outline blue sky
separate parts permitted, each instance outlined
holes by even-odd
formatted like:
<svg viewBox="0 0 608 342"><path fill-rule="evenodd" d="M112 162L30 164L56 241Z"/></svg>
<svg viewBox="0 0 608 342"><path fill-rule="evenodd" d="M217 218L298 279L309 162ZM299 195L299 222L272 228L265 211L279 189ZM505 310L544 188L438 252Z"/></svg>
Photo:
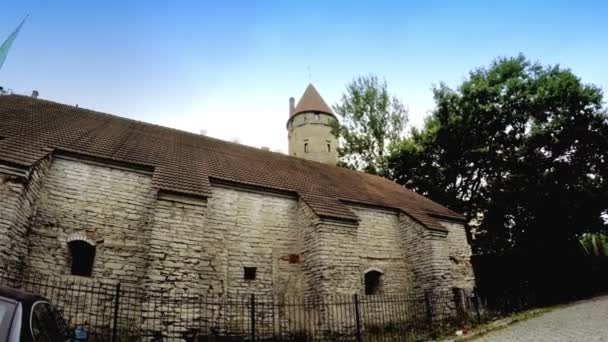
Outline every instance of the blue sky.
<svg viewBox="0 0 608 342"><path fill-rule="evenodd" d="M44 98L194 132L205 129L209 135L229 140L237 138L243 143L254 146L268 146L275 150L286 150L286 124L289 96L299 97L309 81L309 67L313 82L329 104L336 104L348 82L358 75L373 73L385 78L391 90L409 107L411 124L419 125L433 105L431 86L442 81L454 87L475 67L488 65L493 58L524 53L528 58L546 64L560 64L571 69L585 81L608 89L608 3L603 1L244 1L145 1L137 2L109 1L5 1L0 4L0 39L5 39L26 14L30 14L0 73L0 85L26 95L36 88Z"/></svg>

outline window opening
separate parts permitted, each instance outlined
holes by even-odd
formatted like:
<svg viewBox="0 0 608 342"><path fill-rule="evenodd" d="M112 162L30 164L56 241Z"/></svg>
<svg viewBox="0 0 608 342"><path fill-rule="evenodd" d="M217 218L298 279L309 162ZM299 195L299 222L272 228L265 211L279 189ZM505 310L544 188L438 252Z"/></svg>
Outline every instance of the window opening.
<svg viewBox="0 0 608 342"><path fill-rule="evenodd" d="M247 280L255 280L256 278L257 268L255 267L244 267L244 279Z"/></svg>
<svg viewBox="0 0 608 342"><path fill-rule="evenodd" d="M368 295L373 295L378 294L381 292L382 278L382 273L381 273L377 271L370 271L366 273L365 274L365 294Z"/></svg>
<svg viewBox="0 0 608 342"><path fill-rule="evenodd" d="M68 246L70 251L71 257L71 274L73 275L90 277L92 274L96 248L92 245L87 242L80 240L69 241Z"/></svg>

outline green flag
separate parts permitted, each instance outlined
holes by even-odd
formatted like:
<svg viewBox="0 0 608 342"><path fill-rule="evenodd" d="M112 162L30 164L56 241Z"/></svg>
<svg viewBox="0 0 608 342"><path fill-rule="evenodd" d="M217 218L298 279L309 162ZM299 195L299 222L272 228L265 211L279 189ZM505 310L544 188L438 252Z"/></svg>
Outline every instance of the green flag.
<svg viewBox="0 0 608 342"><path fill-rule="evenodd" d="M27 16L26 16L16 29L13 32L5 41L0 48L0 70L1 70L9 51L12 44L16 38L21 28L25 22L27 18Z"/></svg>

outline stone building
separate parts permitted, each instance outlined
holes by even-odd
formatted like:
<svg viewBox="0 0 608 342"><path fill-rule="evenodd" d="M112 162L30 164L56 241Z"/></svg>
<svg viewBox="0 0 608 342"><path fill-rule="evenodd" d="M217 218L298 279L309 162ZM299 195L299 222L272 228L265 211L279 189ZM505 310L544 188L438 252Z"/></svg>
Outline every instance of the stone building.
<svg viewBox="0 0 608 342"><path fill-rule="evenodd" d="M337 159L337 148L338 144L337 139L332 133L331 122L336 119L332 111L319 94L311 83L305 91L296 108L294 106L295 100L290 97L289 118L287 122L289 148L288 152L289 155L303 158L332 165L336 165Z"/></svg>
<svg viewBox="0 0 608 342"><path fill-rule="evenodd" d="M323 295L340 294L416 293L431 289L473 288L474 278L462 216L387 179L335 166L337 139L331 134L330 121L336 117L311 84L296 106L291 99L288 122L289 156L59 103L17 95L0 96L0 263L24 274L53 274L69 277L89 277L95 279L114 279L135 284L145 291L187 289L204 295L255 294Z"/></svg>

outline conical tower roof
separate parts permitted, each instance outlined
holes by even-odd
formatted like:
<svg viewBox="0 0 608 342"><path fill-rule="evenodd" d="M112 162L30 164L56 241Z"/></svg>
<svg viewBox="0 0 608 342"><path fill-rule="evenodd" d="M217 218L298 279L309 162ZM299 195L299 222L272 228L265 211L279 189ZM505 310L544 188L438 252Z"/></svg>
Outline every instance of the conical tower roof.
<svg viewBox="0 0 608 342"><path fill-rule="evenodd" d="M316 112L329 114L334 116L334 114L330 107L326 103L313 85L309 84L305 90L305 91L300 99L291 116L301 113L306 112Z"/></svg>

